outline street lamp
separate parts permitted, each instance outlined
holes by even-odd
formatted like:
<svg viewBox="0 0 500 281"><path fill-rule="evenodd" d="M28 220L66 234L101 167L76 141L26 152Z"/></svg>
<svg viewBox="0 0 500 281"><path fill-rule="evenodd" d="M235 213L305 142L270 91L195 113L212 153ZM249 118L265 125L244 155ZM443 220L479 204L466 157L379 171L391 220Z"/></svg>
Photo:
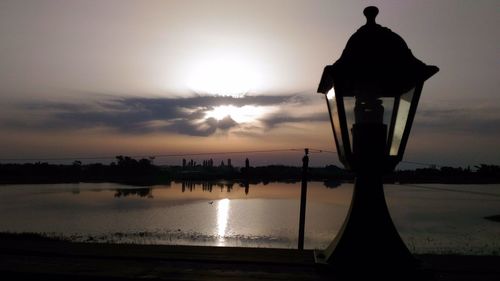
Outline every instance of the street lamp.
<svg viewBox="0 0 500 281"><path fill-rule="evenodd" d="M399 236L388 211L384 196L382 178L384 173L392 171L402 159L424 82L439 70L436 66L429 66L415 58L402 38L390 30L374 22L379 10L372 6L364 9L367 22L349 40L340 58L333 64L325 67L318 89L319 93L325 94L339 159L345 167L355 172L356 178L350 210L342 228L332 243L325 251L317 252L317 261L330 264L341 269L356 267L361 264L386 271L387 267L410 268L415 267L415 260Z"/></svg>

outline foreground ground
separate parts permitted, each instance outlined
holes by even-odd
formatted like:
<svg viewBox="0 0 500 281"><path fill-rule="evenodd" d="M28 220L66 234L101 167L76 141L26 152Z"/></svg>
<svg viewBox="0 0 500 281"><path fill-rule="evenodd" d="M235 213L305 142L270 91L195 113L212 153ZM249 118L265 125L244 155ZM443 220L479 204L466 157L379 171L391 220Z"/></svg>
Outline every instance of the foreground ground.
<svg viewBox="0 0 500 281"><path fill-rule="evenodd" d="M26 235L0 235L0 279L5 280L96 280L131 280L135 279L152 280L263 280L332 280L331 272L315 264L312 251L302 251L282 249L267 249L176 246L73 243L52 240ZM500 280L500 256L421 255L417 257L427 265L425 275L427 280Z"/></svg>

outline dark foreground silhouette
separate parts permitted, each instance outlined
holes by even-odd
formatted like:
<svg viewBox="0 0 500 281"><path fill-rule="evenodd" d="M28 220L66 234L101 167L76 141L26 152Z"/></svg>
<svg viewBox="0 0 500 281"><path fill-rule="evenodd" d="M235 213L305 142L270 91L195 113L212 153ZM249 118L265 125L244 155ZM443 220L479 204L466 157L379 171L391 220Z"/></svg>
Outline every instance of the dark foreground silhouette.
<svg viewBox="0 0 500 281"><path fill-rule="evenodd" d="M325 280L368 280L364 279L354 279L356 272L349 276L338 277L330 268L315 264L312 250L250 248L212 247L116 244L74 243L45 238L35 234L0 234L0 276L5 280L133 280L137 279L160 280L286 280L294 281ZM416 255L424 265L418 276L405 276L402 280L433 280L438 281L471 280L480 281L500 279L500 256ZM366 276L369 272L363 272Z"/></svg>

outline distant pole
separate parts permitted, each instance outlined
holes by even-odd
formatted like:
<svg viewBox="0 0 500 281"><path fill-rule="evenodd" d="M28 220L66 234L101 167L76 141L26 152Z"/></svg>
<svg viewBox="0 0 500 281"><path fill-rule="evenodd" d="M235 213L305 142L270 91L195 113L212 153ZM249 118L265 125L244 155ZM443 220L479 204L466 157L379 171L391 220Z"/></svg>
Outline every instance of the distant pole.
<svg viewBox="0 0 500 281"><path fill-rule="evenodd" d="M308 156L309 148L304 148L305 154L302 160L303 164L302 169L302 181L301 188L300 211L299 226L298 249L300 250L304 250L305 224L306 205L307 193L307 174L309 158Z"/></svg>
<svg viewBox="0 0 500 281"><path fill-rule="evenodd" d="M245 188L245 194L247 195L249 192L249 168L250 168L249 164L249 160L250 159L246 158L245 163L245 167L243 171L244 171L243 176L243 181Z"/></svg>

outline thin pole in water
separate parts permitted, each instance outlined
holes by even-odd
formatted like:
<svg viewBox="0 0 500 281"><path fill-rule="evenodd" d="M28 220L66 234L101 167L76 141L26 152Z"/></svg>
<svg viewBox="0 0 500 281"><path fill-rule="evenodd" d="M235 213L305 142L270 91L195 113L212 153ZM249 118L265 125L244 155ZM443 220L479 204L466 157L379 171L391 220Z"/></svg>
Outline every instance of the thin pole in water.
<svg viewBox="0 0 500 281"><path fill-rule="evenodd" d="M302 160L303 164L302 169L302 177L301 192L300 205L299 226L298 249L303 251L304 247L305 222L306 207L307 191L307 174L309 158L308 156L309 150L308 148L304 148L305 154Z"/></svg>

